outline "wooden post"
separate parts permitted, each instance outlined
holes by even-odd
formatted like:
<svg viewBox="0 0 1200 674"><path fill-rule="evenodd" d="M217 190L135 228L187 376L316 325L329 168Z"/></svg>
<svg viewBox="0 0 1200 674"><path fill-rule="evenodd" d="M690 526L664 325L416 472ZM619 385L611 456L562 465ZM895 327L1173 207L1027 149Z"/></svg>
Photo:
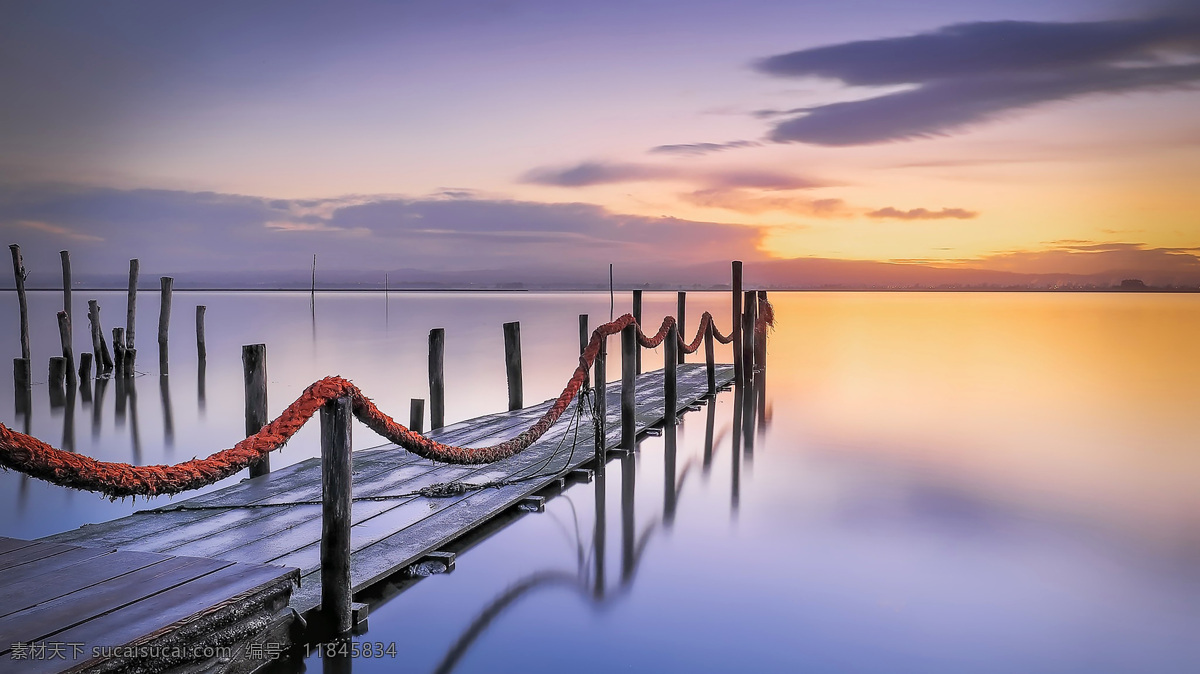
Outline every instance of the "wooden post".
<svg viewBox="0 0 1200 674"><path fill-rule="evenodd" d="M69 251L64 250L59 252L62 266L64 309L67 315L68 319L67 327L68 329L66 342L68 346L67 351L73 353L72 327L73 323L72 280L72 275ZM74 377L73 356L71 360L70 376Z"/></svg>
<svg viewBox="0 0 1200 674"><path fill-rule="evenodd" d="M136 374L135 369L135 360L137 349L127 347L124 358L123 370L120 374L126 378L132 378Z"/></svg>
<svg viewBox="0 0 1200 674"><path fill-rule="evenodd" d="M113 360L111 356L102 330L100 318L100 308L96 300L89 300L89 318L91 325L93 348L98 376L102 371L106 373L111 372L114 366Z"/></svg>
<svg viewBox="0 0 1200 674"><path fill-rule="evenodd" d="M444 366L444 340L445 332L444 328L435 328L430 330L429 337L428 371L429 385L431 431L444 427L445 415Z"/></svg>
<svg viewBox="0 0 1200 674"><path fill-rule="evenodd" d="M579 328L579 332L580 354L582 355L586 348L590 340L590 332L588 328L589 320L589 314L578 314ZM585 389L589 385L590 373L585 372L583 386Z"/></svg>
<svg viewBox="0 0 1200 674"><path fill-rule="evenodd" d="M129 266L129 276L127 298L126 350L131 350L135 348L134 336L135 330L136 299L138 278L140 267L140 263L138 259L131 259Z"/></svg>
<svg viewBox="0 0 1200 674"><path fill-rule="evenodd" d="M49 373L48 390L51 408L59 408L63 406L64 402L64 387L66 370L64 357L52 357L49 361Z"/></svg>
<svg viewBox="0 0 1200 674"><path fill-rule="evenodd" d="M10 250L13 264L16 287L18 298L20 322L20 340L22 353L21 358L27 361L31 360L31 354L29 338L28 306L25 285L27 272L23 265L23 258L18 244L10 244Z"/></svg>
<svg viewBox="0 0 1200 674"><path fill-rule="evenodd" d="M168 374L168 341L173 285L173 277L160 277L160 311L158 329L158 339L160 362L160 374Z"/></svg>
<svg viewBox="0 0 1200 674"><path fill-rule="evenodd" d="M72 331L71 326L70 316L68 312L64 310L57 313L57 317L62 351L62 355L67 379L73 383L75 380L75 368L71 340Z"/></svg>
<svg viewBox="0 0 1200 674"><path fill-rule="evenodd" d="M64 386L66 370L65 366L66 364L65 358L61 357L52 357L49 361L49 385L52 389L57 389L61 392Z"/></svg>
<svg viewBox="0 0 1200 674"><path fill-rule="evenodd" d="M763 331L756 335L755 354L755 366L757 370L765 370L767 341L766 326ZM756 324L761 305L767 302L767 291L761 290L757 292L756 317Z"/></svg>
<svg viewBox="0 0 1200 674"><path fill-rule="evenodd" d="M748 383L752 378L754 367L755 333L757 295L756 291L745 291L744 314L746 318L743 328L743 352L742 356L744 380Z"/></svg>
<svg viewBox="0 0 1200 674"><path fill-rule="evenodd" d="M688 335L687 331L686 312L686 291L677 291L677 309L676 313L680 336L686 340ZM680 347L677 354L677 364L684 364L685 360L685 351Z"/></svg>
<svg viewBox="0 0 1200 674"><path fill-rule="evenodd" d="M733 333L733 355L735 370L735 381L741 382L743 368L742 359L742 334L741 323L742 308L741 304L742 296L742 261L732 261L732 307L731 318Z"/></svg>
<svg viewBox="0 0 1200 674"><path fill-rule="evenodd" d="M424 409L424 399L418 398L412 398L410 401L410 410L409 429L417 433L423 433Z"/></svg>
<svg viewBox="0 0 1200 674"><path fill-rule="evenodd" d="M632 315L640 328L642 325L642 290L638 289L633 291L633 308ZM637 349L635 360L635 369L637 374L641 374L642 370L642 354L641 349Z"/></svg>
<svg viewBox="0 0 1200 674"><path fill-rule="evenodd" d="M126 347L124 328L114 327L112 330L112 336L114 367L117 376L123 375L124 370L124 362Z"/></svg>
<svg viewBox="0 0 1200 674"><path fill-rule="evenodd" d="M322 476L322 534L320 548L321 610L324 620L334 635L344 634L352 628L352 598L350 570L352 501L351 456L352 405L349 397L342 397L324 404L320 411Z"/></svg>
<svg viewBox="0 0 1200 674"><path fill-rule="evenodd" d="M607 336L602 336L599 343L599 349L594 362L594 373L593 377L594 385L595 401L593 413L596 421L594 427L596 434L594 440L594 451L599 465L603 465L606 459L606 358Z"/></svg>
<svg viewBox="0 0 1200 674"><path fill-rule="evenodd" d="M196 332L197 354L198 360L202 361L206 360L206 350L204 320L206 309L206 305L196 305Z"/></svg>
<svg viewBox="0 0 1200 674"><path fill-rule="evenodd" d="M627 450L636 450L635 385L635 353L638 347L636 339L636 327L631 324L621 330L622 367L621 415L622 433L621 447Z"/></svg>
<svg viewBox="0 0 1200 674"><path fill-rule="evenodd" d="M80 357L78 374L81 382L86 383L91 377L91 371L93 360L93 354L90 352L82 352Z"/></svg>
<svg viewBox="0 0 1200 674"><path fill-rule="evenodd" d="M677 372L678 364L677 360L678 342L678 324L673 324L670 328L664 343L666 348L664 354L664 396L665 400L664 419L664 425L675 425L678 410L677 399Z"/></svg>
<svg viewBox="0 0 1200 674"><path fill-rule="evenodd" d="M31 388L31 363L30 359L24 358L14 358L14 388L17 390L27 390Z"/></svg>
<svg viewBox="0 0 1200 674"><path fill-rule="evenodd" d="M258 433L268 422L267 407L266 350L265 343L242 346L242 355L244 374L245 406L245 428L247 437ZM270 473L270 455L266 454L249 466L251 479Z"/></svg>
<svg viewBox="0 0 1200 674"><path fill-rule="evenodd" d="M713 326L711 321L706 324L704 340L706 363L706 368L708 391L708 395L715 395L717 391L715 373L715 362Z"/></svg>
<svg viewBox="0 0 1200 674"><path fill-rule="evenodd" d="M520 336L520 322L510 322L503 325L505 349L505 359L507 372L509 411L523 408L523 393L522 370Z"/></svg>

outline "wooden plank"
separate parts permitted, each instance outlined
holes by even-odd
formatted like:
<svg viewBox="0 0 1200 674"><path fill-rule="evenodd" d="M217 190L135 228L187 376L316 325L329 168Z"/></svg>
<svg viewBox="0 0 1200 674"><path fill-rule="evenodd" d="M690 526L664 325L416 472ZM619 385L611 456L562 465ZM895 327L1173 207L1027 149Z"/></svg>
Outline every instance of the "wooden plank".
<svg viewBox="0 0 1200 674"><path fill-rule="evenodd" d="M299 579L295 571L260 565L231 565L177 585L158 594L129 604L108 614L84 622L54 635L54 640L65 643L83 643L83 654L91 655L94 647L109 648L116 646L146 644L192 621L196 617L253 596L274 586L282 580ZM54 661L22 661L22 674L43 674L56 671ZM82 658L70 664L75 667L90 667L99 665L102 660Z"/></svg>
<svg viewBox="0 0 1200 674"><path fill-rule="evenodd" d="M34 542L20 539L5 537L0 537L0 554L6 553L14 550L32 545L34 545Z"/></svg>
<svg viewBox="0 0 1200 674"><path fill-rule="evenodd" d="M44 573L19 581L12 581L6 576L3 589L3 604L0 608L0 616L5 616L55 599L163 561L168 558L158 554L126 551L108 551L77 547L76 552L100 552L100 556L82 559L73 564L58 568L47 568ZM50 559L56 561L72 554L65 553ZM32 566L42 567L41 563Z"/></svg>
<svg viewBox="0 0 1200 674"><path fill-rule="evenodd" d="M41 560L36 564L28 564L7 570L0 578L0 597L15 584L32 577L47 573L53 573L64 567L75 564L80 561L97 557L112 552L112 548L93 548L73 547L73 548L49 558Z"/></svg>
<svg viewBox="0 0 1200 674"><path fill-rule="evenodd" d="M208 559L173 557L24 610L0 618L0 653L8 651L13 643L39 641L94 617L120 608L167 589L227 566L232 562Z"/></svg>
<svg viewBox="0 0 1200 674"><path fill-rule="evenodd" d="M65 552L73 548L71 546L59 544L48 543L26 546L13 550L0 556L0 572L6 571L15 567Z"/></svg>

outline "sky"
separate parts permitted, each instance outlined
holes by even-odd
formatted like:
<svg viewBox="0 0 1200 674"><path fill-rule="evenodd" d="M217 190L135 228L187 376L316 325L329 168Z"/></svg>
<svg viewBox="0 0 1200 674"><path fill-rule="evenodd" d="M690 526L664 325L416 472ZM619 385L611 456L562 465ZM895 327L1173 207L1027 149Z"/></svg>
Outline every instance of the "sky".
<svg viewBox="0 0 1200 674"><path fill-rule="evenodd" d="M1102 0L879 1L816 2L775 0L571 3L546 1L280 2L5 2L0 11L0 232L22 247L30 270L57 270L57 251L71 249L77 271L119 273L130 256L156 274L307 269L315 252L327 269L545 270L605 275L608 266L678 268L734 258L780 266L839 261L1040 274L1139 273L1162 283L1200 283L1200 11L1185 3Z"/></svg>

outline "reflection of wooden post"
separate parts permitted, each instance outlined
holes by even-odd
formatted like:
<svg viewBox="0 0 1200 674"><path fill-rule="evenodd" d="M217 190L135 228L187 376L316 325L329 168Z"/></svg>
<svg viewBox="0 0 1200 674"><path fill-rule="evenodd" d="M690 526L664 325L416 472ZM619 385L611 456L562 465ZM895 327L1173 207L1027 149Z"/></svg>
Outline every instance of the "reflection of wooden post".
<svg viewBox="0 0 1200 674"><path fill-rule="evenodd" d="M57 316L62 354L67 379L71 382L75 382L75 368L71 340L72 331L71 327L70 314L66 311L59 311Z"/></svg>
<svg viewBox="0 0 1200 674"><path fill-rule="evenodd" d="M350 566L351 542L350 536L352 499L351 452L352 405L349 397L342 397L324 404L320 411L322 478L322 535L320 545L321 611L327 624L335 635L341 635L352 628L352 600Z"/></svg>
<svg viewBox="0 0 1200 674"><path fill-rule="evenodd" d="M206 305L196 305L196 330L197 356L199 361L204 361L206 357L205 328L204 323L206 309Z"/></svg>
<svg viewBox="0 0 1200 674"><path fill-rule="evenodd" d="M158 329L158 339L160 362L160 374L168 374L168 341L173 285L173 277L160 277L160 311Z"/></svg>
<svg viewBox="0 0 1200 674"><path fill-rule="evenodd" d="M445 332L444 328L433 328L429 334L429 347L428 364L431 430L435 430L443 427L445 418L444 368L444 340Z"/></svg>
<svg viewBox="0 0 1200 674"><path fill-rule="evenodd" d="M509 410L517 410L523 408L523 391L520 334L520 322L510 322L503 325L505 349L505 358L507 374Z"/></svg>
<svg viewBox="0 0 1200 674"><path fill-rule="evenodd" d="M664 396L665 400L664 417L664 425L675 425L678 410L677 399L677 372L678 364L677 360L678 344L678 324L671 324L665 341L664 364Z"/></svg>
<svg viewBox="0 0 1200 674"><path fill-rule="evenodd" d="M643 290L633 290L633 308L632 315L640 328L642 325L642 305L643 299L642 294ZM637 349L635 357L635 369L637 374L641 374L642 368L641 349Z"/></svg>
<svg viewBox="0 0 1200 674"><path fill-rule="evenodd" d="M23 258L18 244L10 244L10 250L13 264L19 308L20 324L20 340L22 353L21 358L27 361L31 360L31 354L29 340L28 308L25 284L27 273L23 265Z"/></svg>
<svg viewBox="0 0 1200 674"><path fill-rule="evenodd" d="M138 278L140 267L140 263L138 259L131 259L129 267L129 276L127 296L126 346L127 350L135 348L134 338L135 328L136 300Z"/></svg>
<svg viewBox="0 0 1200 674"><path fill-rule="evenodd" d="M424 399L418 398L412 398L410 401L410 410L409 429L417 433L423 433L424 409Z"/></svg>
<svg viewBox="0 0 1200 674"><path fill-rule="evenodd" d="M635 388L635 353L638 347L636 340L636 326L630 324L621 330L622 383L621 398L621 417L622 433L621 448L633 451L636 447Z"/></svg>
<svg viewBox="0 0 1200 674"><path fill-rule="evenodd" d="M265 343L242 346L242 357L244 369L245 408L246 434L248 438L260 431L268 423L267 410L266 350ZM270 471L270 454L265 454L250 465L250 478L267 475Z"/></svg>
<svg viewBox="0 0 1200 674"><path fill-rule="evenodd" d="M742 261L732 261L732 307L731 318L733 333L733 354L735 370L735 381L741 382L743 373L742 352L742 265Z"/></svg>
<svg viewBox="0 0 1200 674"><path fill-rule="evenodd" d="M686 291L677 291L677 307L676 314L680 337L687 340L686 303ZM677 354L677 364L684 364L685 360L685 351L680 347Z"/></svg>

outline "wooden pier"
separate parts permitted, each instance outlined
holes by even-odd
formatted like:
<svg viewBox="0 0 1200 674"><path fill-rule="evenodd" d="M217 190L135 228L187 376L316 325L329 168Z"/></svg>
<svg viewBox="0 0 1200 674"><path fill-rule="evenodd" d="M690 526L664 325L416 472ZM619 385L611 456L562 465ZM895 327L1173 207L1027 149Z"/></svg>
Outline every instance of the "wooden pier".
<svg viewBox="0 0 1200 674"><path fill-rule="evenodd" d="M540 510L544 495L564 489L568 478L587 479L586 466L595 459L595 433L589 404L579 416L577 398L556 425L528 449L507 459L484 465L441 464L415 456L393 444L352 453L353 492L350 569L352 592L357 594L398 575L427 573L430 564L453 568L453 554L442 552L449 544L505 513ZM290 606L307 620L321 620L322 459L312 458L227 488L111 521L40 539L39 544L67 544L103 550L201 558L239 564L269 564L285 578L291 569L299 569L299 588L290 595ZM427 436L444 443L470 447L490 445L517 435L549 408L549 401L532 407L472 419L428 432ZM634 415L637 434L664 421L668 388L661 370L636 376ZM706 364L677 365L676 415L710 392ZM605 447L615 449L622 444L622 386L618 383L605 386ZM723 388L734 381L732 365L715 365L716 385ZM416 492L437 485L450 485L446 495L421 495ZM486 484L501 485L455 492L454 485ZM365 607L359 607L357 618L365 617Z"/></svg>
<svg viewBox="0 0 1200 674"><path fill-rule="evenodd" d="M164 671L182 665L231 672L250 672L264 664L249 657L254 644L265 649L266 644L286 643L294 614L286 606L300 571L273 566L177 555L30 541L0 537L0 671L40 674L102 668L106 671Z"/></svg>

